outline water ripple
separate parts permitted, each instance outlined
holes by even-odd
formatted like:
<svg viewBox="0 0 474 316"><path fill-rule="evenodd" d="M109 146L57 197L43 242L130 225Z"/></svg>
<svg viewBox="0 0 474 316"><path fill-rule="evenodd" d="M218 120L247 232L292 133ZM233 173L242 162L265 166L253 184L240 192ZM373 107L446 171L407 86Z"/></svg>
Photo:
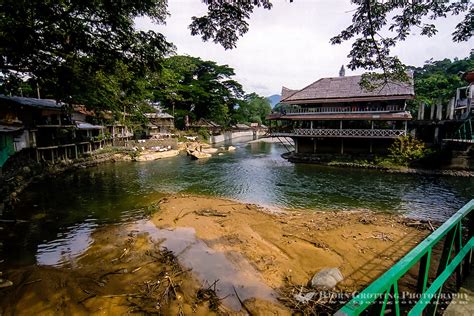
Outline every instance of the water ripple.
<svg viewBox="0 0 474 316"><path fill-rule="evenodd" d="M26 221L40 213L43 219L18 228L18 235L4 243L11 259L27 263L34 260L41 264L58 265L74 261L90 244L90 232L101 223L129 221L142 217L150 203L158 199L165 193L183 192L219 196L267 206L313 210L339 210L366 209L405 214L411 217L438 220L445 220L471 199L474 191L474 180L467 178L444 177L392 174L369 170L343 169L310 165L289 163L281 158L284 148L276 144L255 143L247 145L240 145L236 151L202 161L194 161L185 156L142 163L119 163L102 165L45 181L31 186L21 197L15 216L23 216Z"/></svg>

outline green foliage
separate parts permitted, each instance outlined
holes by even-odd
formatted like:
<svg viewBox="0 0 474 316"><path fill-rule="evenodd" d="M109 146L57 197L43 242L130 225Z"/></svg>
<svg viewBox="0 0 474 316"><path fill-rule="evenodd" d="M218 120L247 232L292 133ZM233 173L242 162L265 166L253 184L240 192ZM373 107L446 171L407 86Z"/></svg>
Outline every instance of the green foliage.
<svg viewBox="0 0 474 316"><path fill-rule="evenodd" d="M128 153L130 157L132 160L136 160L139 157L140 153L138 150L131 150L133 151L129 151Z"/></svg>
<svg viewBox="0 0 474 316"><path fill-rule="evenodd" d="M164 60L163 65L163 69L160 74L155 78L154 91L154 98L159 101L169 109L175 109L177 126L184 125L184 116L188 115L190 119L197 120L200 118L207 118L221 125L228 125L230 112L243 94L242 86L236 81L231 78L235 74L233 69L227 65L219 65L212 61L204 61L199 58L187 56L173 56Z"/></svg>
<svg viewBox="0 0 474 316"><path fill-rule="evenodd" d="M106 68L118 60L141 69L156 69L158 59L171 47L162 35L152 32L135 31L134 18L141 16L148 16L158 23L164 23L167 13L165 0L122 1L90 0L83 1L73 0L68 1L36 0L26 1L4 0L1 7L0 32L0 42L9 44L0 46L1 57L0 66L2 70L12 70L22 72L28 72L40 77L51 69L67 66L70 61L82 57L86 57L92 61L97 68Z"/></svg>
<svg viewBox="0 0 474 316"><path fill-rule="evenodd" d="M265 120L266 116L271 113L271 106L269 101L264 97L260 96L255 93L251 93L244 96L244 98L238 102L238 106L234 110L232 116L233 121L237 123L242 123L246 124L253 123L257 123L262 124Z"/></svg>
<svg viewBox="0 0 474 316"><path fill-rule="evenodd" d="M384 73L378 75L374 72L368 73L372 78L383 83L393 81L406 81L410 78L406 77L405 67L397 57L390 55L391 48L395 46L398 41L404 41L410 33L411 28L416 27L421 30L420 35L431 37L437 33L436 25L425 22L425 18L429 17L433 20L445 16L450 13L456 15L465 14L461 22L457 25L453 34L453 42L468 41L474 34L474 25L472 21L474 17L474 5L468 1L382 1L359 0L353 1L357 6L352 19L352 24L336 36L331 39L331 44L340 44L345 41L355 39L349 54L350 61L348 67L353 70L361 68L371 71L380 68Z"/></svg>
<svg viewBox="0 0 474 316"><path fill-rule="evenodd" d="M104 110L108 110L113 112L118 119L123 120L123 112L134 114L135 118L140 119L139 114L142 106L146 106L143 101L151 96L148 89L148 84L145 78L133 71L130 66L118 60L111 69L105 70L100 70L84 69L79 65L77 72L71 75L72 78L80 78L80 80L70 85L70 100L80 104L86 104L89 108L97 111ZM53 94L51 90L62 86L62 81L51 80L50 84L44 87L45 94L49 93Z"/></svg>
<svg viewBox="0 0 474 316"><path fill-rule="evenodd" d="M29 90L25 91L25 95L36 94L37 84L40 88L42 97L47 97L70 103L80 103L95 108L115 110L115 106L132 111L131 104L138 99L143 99L143 87L149 73L160 69L160 59L174 48L161 34L134 30L134 19L139 16L150 16L155 22L162 23L167 16L165 0L121 1L90 0L86 1L60 1L42 0L22 1L4 0L1 5L0 34L0 55L0 71L5 77L29 78Z"/></svg>
<svg viewBox="0 0 474 316"><path fill-rule="evenodd" d="M119 83L124 64L128 73L125 77L143 83L156 79L156 72L162 68L161 59L175 49L161 33L137 31L134 24L136 17L147 16L157 23L164 23L168 14L166 0L117 1L101 0L59 0L33 0L29 1L3 0L1 4L0 23L0 71L8 78L30 78L27 84L19 83L10 87L12 80L2 87L3 92L35 97L37 84L41 89L43 97L49 97L70 103L84 103L107 108L115 98L121 108L132 103L136 96L146 97L132 89L143 90L133 85L124 88L123 82ZM427 16L434 19L451 14L460 15L460 21L453 34L453 41L468 41L473 33L474 4L468 1L380 1L355 0L356 9L353 14L352 24L330 40L335 45L355 38L350 53L349 69L363 68L371 72L365 81L367 88L373 88L373 81L377 84L395 80L408 80L404 67L397 57L390 56L390 49L399 41L405 40L413 26L421 28L421 35L431 36L436 34L436 28L423 20ZM158 77L157 89L163 91L156 96L170 107L175 104L182 109L195 113L196 117L207 117L225 125L242 89L238 83L229 78L234 75L232 68L186 56L176 56L168 60L164 70ZM212 40L228 49L236 47L237 39L249 30L248 20L255 7L272 8L271 0L239 1L218 1L202 0L207 6L207 12L201 17L193 17L190 27L192 35L200 35L204 41ZM383 69L383 74L375 74L374 69Z"/></svg>
<svg viewBox="0 0 474 316"><path fill-rule="evenodd" d="M404 136L396 139L395 141L389 149L390 155L391 160L396 164L406 166L413 161L421 159L430 154L431 150L426 148L424 143L417 139L410 136Z"/></svg>
<svg viewBox="0 0 474 316"><path fill-rule="evenodd" d="M373 164L376 166L389 169L397 169L407 166L404 164L400 165L400 164L395 162L394 160L389 157L382 156L384 157L375 157L374 160Z"/></svg>
<svg viewBox="0 0 474 316"><path fill-rule="evenodd" d="M452 61L448 58L438 61L428 60L423 67L410 67L414 72L414 81L417 100L426 104L431 105L439 100L444 103L447 103L455 94L457 88L467 85L467 83L460 78L459 73L474 69L474 52L469 57L459 60L456 59Z"/></svg>
<svg viewBox="0 0 474 316"><path fill-rule="evenodd" d="M200 35L205 42L211 39L216 43L220 43L226 49L231 49L236 47L236 43L239 37L246 33L249 29L247 21L255 7L262 7L266 9L271 9L272 5L270 0L238 1L218 1L204 0L208 7L208 13L201 17L192 17L192 22L190 26L192 35Z"/></svg>
<svg viewBox="0 0 474 316"><path fill-rule="evenodd" d="M1 81L0 89L0 93L6 95L12 95L28 97L37 97L37 92L35 88L34 89L34 84L31 80L27 80L27 78L23 78L19 76L7 73L5 74L0 73L0 83Z"/></svg>
<svg viewBox="0 0 474 316"><path fill-rule="evenodd" d="M200 129L199 129L197 133L198 135L201 139L202 140L206 142L209 140L210 136L209 131L206 129L202 128Z"/></svg>

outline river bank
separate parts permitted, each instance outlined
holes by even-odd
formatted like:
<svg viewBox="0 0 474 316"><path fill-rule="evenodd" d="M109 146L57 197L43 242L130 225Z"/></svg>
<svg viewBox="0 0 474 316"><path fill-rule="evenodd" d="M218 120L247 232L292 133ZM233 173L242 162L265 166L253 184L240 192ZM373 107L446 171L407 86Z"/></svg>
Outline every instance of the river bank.
<svg viewBox="0 0 474 316"><path fill-rule="evenodd" d="M332 155L327 154L322 157L318 157L311 155L295 155L294 152L287 152L282 154L282 158L293 163L310 164L316 164L318 165L335 167L377 170L383 172L389 173L408 174L420 175L441 176L464 177L474 177L474 171L470 170L456 169L428 169L421 167L411 167L402 165L398 165L394 163L384 164L379 164L366 160L362 162L358 159L350 159L346 156L336 154ZM266 143L274 143L274 141L263 141Z"/></svg>
<svg viewBox="0 0 474 316"><path fill-rule="evenodd" d="M41 180L49 176L55 176L70 170L92 167L106 162L125 161L132 161L131 150L123 148L105 148L97 151L89 155L73 160L69 160L59 161L55 164L46 162L41 163L22 157L12 162L8 169L1 174L0 181L0 196L2 196L2 201L0 201L0 215L4 208L12 206L17 201L18 197L30 184Z"/></svg>
<svg viewBox="0 0 474 316"><path fill-rule="evenodd" d="M32 183L39 181L47 177L56 176L65 172L73 170L87 168L108 162L133 161L141 162L174 157L188 150L188 148L210 148L208 144L197 142L184 142L178 144L177 149L166 148L166 150L161 151L135 147L131 148L125 147L109 147L98 150L88 155L85 155L77 159L58 160L54 163L46 161L40 163L33 160L26 156L15 157L0 175L0 195L2 198L0 202L0 213L1 215L5 207L10 207L15 204L19 195Z"/></svg>
<svg viewBox="0 0 474 316"><path fill-rule="evenodd" d="M474 171L466 170L444 169L430 169L414 168L399 166L401 167L386 167L372 164L368 164L353 162L330 162L321 164L334 167L349 168L370 169L375 170L379 170L383 172L390 173L409 174L420 175L441 176L464 177L474 177Z"/></svg>
<svg viewBox="0 0 474 316"><path fill-rule="evenodd" d="M118 225L106 225L98 228L91 234L88 248L59 267L33 266L6 270L4 275L14 283L12 287L4 289L0 301L4 315L21 314L49 314L53 313L83 315L103 313L118 314L134 311L142 312L177 313L204 315L211 313L245 314L247 310L254 314L269 313L289 316L291 306L285 306L278 300L293 286L305 286L315 273L326 267L338 267L344 277L335 290L339 292L350 292L361 289L395 262L429 233L427 226L398 216L364 211L317 212L280 210L271 210L252 204L247 204L225 199L191 195L176 194L149 203L154 214L139 221Z"/></svg>

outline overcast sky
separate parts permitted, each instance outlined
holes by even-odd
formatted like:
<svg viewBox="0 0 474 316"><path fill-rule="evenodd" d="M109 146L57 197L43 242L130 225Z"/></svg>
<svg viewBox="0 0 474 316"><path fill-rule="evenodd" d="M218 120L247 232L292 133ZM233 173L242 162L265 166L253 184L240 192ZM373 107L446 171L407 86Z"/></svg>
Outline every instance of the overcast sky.
<svg viewBox="0 0 474 316"><path fill-rule="evenodd" d="M249 32L239 40L235 49L226 51L219 45L209 42L203 42L199 36L191 36L188 26L191 22L191 17L203 15L207 10L200 0L169 0L169 11L171 15L167 20L167 25L157 25L145 18L137 20L137 26L142 29L152 29L163 34L176 45L178 54L185 54L228 65L235 69L236 74L235 78L243 85L246 92L256 92L264 97L280 93L282 85L294 89L300 89L322 77L337 76L341 65L349 63L347 56L351 44L333 45L329 43L330 38L350 24L353 7L349 0L297 0L291 4L288 0L274 0L272 10L257 9L251 16ZM460 17L449 17L436 22L439 32L435 37L428 38L413 34L407 41L400 43L393 51L405 64L419 66L432 57L436 60L444 58L466 58L474 45L474 41L454 44L451 40L451 34ZM353 72L346 70L346 75L361 74L363 70Z"/></svg>

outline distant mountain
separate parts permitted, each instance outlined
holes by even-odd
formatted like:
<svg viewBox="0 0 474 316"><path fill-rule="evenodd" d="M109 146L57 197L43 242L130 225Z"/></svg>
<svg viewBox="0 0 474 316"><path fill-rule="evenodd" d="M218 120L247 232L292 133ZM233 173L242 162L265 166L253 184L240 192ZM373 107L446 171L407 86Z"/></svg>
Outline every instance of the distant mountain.
<svg viewBox="0 0 474 316"><path fill-rule="evenodd" d="M268 97L267 98L271 104L272 108L278 103L280 102L281 98L281 96L277 94L273 95Z"/></svg>

